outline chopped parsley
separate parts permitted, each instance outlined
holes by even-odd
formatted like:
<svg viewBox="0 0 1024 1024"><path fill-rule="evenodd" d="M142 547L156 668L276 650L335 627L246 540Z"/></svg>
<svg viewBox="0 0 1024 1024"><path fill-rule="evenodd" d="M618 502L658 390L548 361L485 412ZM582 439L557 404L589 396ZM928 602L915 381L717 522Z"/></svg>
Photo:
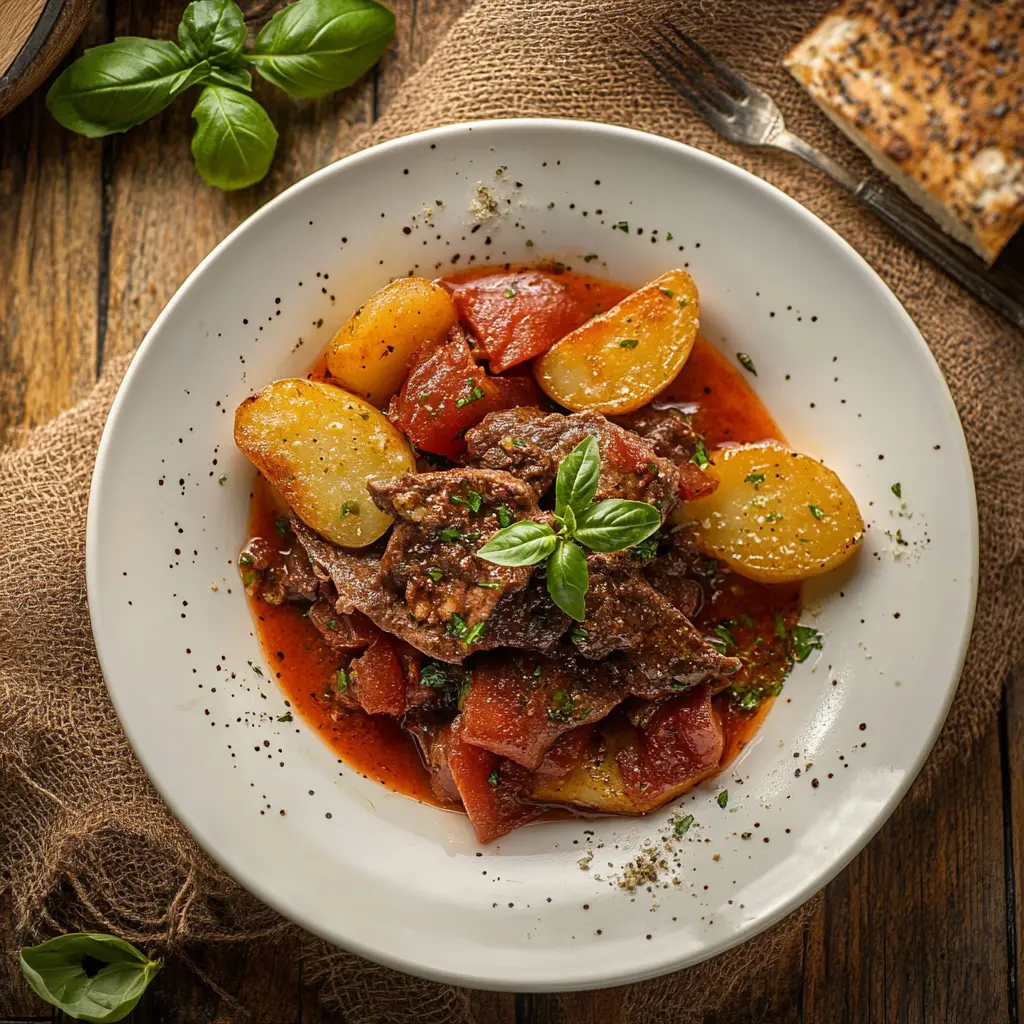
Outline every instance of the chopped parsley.
<svg viewBox="0 0 1024 1024"><path fill-rule="evenodd" d="M222 475L218 477L218 484L222 486L226 484L228 478L226 474L222 474Z"/></svg>
<svg viewBox="0 0 1024 1024"><path fill-rule="evenodd" d="M629 225L627 221L623 220L618 222L614 225L614 228L624 232L628 233L629 229Z"/></svg>
<svg viewBox="0 0 1024 1024"><path fill-rule="evenodd" d="M465 637L461 642L467 647L483 636L486 630L486 620L481 620L469 629Z"/></svg>
<svg viewBox="0 0 1024 1024"><path fill-rule="evenodd" d="M500 785L500 778L499 771L496 767L487 777L487 782L488 786L495 788Z"/></svg>
<svg viewBox="0 0 1024 1024"><path fill-rule="evenodd" d="M675 293L670 289L663 287L659 287L659 291L664 295L670 298L673 298Z"/></svg>
<svg viewBox="0 0 1024 1024"><path fill-rule="evenodd" d="M698 438L696 444L695 450L689 461L696 464L699 468L704 469L710 464L707 448L702 438Z"/></svg>
<svg viewBox="0 0 1024 1024"><path fill-rule="evenodd" d="M343 504L341 510L341 517L345 518L350 515L358 515L360 512L360 504L358 500L346 500Z"/></svg>
<svg viewBox="0 0 1024 1024"><path fill-rule="evenodd" d="M244 567L252 567L255 563L255 557L249 552L243 552L237 557L238 565Z"/></svg>
<svg viewBox="0 0 1024 1024"><path fill-rule="evenodd" d="M290 531L290 525L287 517L280 517L275 520L274 526L277 532L283 537L287 536Z"/></svg>
<svg viewBox="0 0 1024 1024"><path fill-rule="evenodd" d="M326 628L331 631L337 631L338 625L337 620L331 617L326 624Z"/></svg>
<svg viewBox="0 0 1024 1024"><path fill-rule="evenodd" d="M897 529L895 536L895 539L898 545L905 546L909 546L907 541L903 538L901 529Z"/></svg>
<svg viewBox="0 0 1024 1024"><path fill-rule="evenodd" d="M463 538L463 534L457 529L453 527L445 527L440 530L438 534L439 540L443 543L454 543L459 541Z"/></svg>
<svg viewBox="0 0 1024 1024"><path fill-rule="evenodd" d="M644 561L648 561L656 556L658 547L658 538L656 534L635 545L630 549L632 557L637 558Z"/></svg>
<svg viewBox="0 0 1024 1024"><path fill-rule="evenodd" d="M433 582L439 582L443 579L444 573L440 568L431 566L426 569L426 573Z"/></svg>
<svg viewBox="0 0 1024 1024"><path fill-rule="evenodd" d="M797 662L804 662L814 650L820 651L823 649L823 635L811 626L795 625L790 633L794 657Z"/></svg>
<svg viewBox="0 0 1024 1024"><path fill-rule="evenodd" d="M290 711L288 711L283 714L277 717L277 721L284 723L289 723L293 721L293 717Z"/></svg>
<svg viewBox="0 0 1024 1024"><path fill-rule="evenodd" d="M457 706L460 712L463 708L465 703L471 691L471 678L467 675L460 684Z"/></svg>
<svg viewBox="0 0 1024 1024"><path fill-rule="evenodd" d="M724 654L732 647L736 647L736 642L734 637L730 631L727 623L721 623L713 628L714 637L709 638L709 643L718 649L720 653Z"/></svg>
<svg viewBox="0 0 1024 1024"><path fill-rule="evenodd" d="M763 701L765 694L755 689L751 689L745 691L736 698L735 703L740 710L747 711L755 710Z"/></svg>
<svg viewBox="0 0 1024 1024"><path fill-rule="evenodd" d="M598 254L592 253L584 256L584 262L588 263L599 258Z"/></svg>
<svg viewBox="0 0 1024 1024"><path fill-rule="evenodd" d="M466 498L454 493L449 494L449 500L451 504L468 508L474 513L478 513L482 507L483 499L482 494L470 489L466 493Z"/></svg>
<svg viewBox="0 0 1024 1024"><path fill-rule="evenodd" d="M421 668L419 681L420 685L433 690L444 690L448 682L447 676L443 668L437 662L429 662Z"/></svg>
<svg viewBox="0 0 1024 1024"><path fill-rule="evenodd" d="M514 287L510 287L505 290L505 297L510 298L514 297L518 294Z"/></svg>
<svg viewBox="0 0 1024 1024"><path fill-rule="evenodd" d="M767 522L775 522L779 521L783 519L783 514L779 512L775 511L771 511L766 514L765 518Z"/></svg>
<svg viewBox="0 0 1024 1024"><path fill-rule="evenodd" d="M748 474L745 478L745 482L751 483L757 490L759 484L765 480L765 474L758 472Z"/></svg>
<svg viewBox="0 0 1024 1024"><path fill-rule="evenodd" d="M694 822L694 817L691 813L685 816L674 816L671 820L673 827L675 836L682 836L687 832Z"/></svg>
<svg viewBox="0 0 1024 1024"><path fill-rule="evenodd" d="M449 634L464 642L469 630L468 626L464 619L457 613L453 613L446 626L446 629Z"/></svg>
<svg viewBox="0 0 1024 1024"><path fill-rule="evenodd" d="M892 484L891 489L892 493L899 499L903 498L902 497L901 484L899 482Z"/></svg>
<svg viewBox="0 0 1024 1024"><path fill-rule="evenodd" d="M688 304L688 298L684 297L678 300L678 307L681 309L685 308Z"/></svg>
<svg viewBox="0 0 1024 1024"><path fill-rule="evenodd" d="M638 339L628 339L624 338L619 340L618 344L620 348L629 349L635 349L638 345Z"/></svg>
<svg viewBox="0 0 1024 1024"><path fill-rule="evenodd" d="M467 405L483 399L486 397L484 392L475 382L473 378L466 378L465 383L469 389L467 395L456 400L455 404L456 408L462 408Z"/></svg>
<svg viewBox="0 0 1024 1024"><path fill-rule="evenodd" d="M335 689L337 693L341 694L348 688L348 674L344 668L339 668L335 675Z"/></svg>
<svg viewBox="0 0 1024 1024"><path fill-rule="evenodd" d="M547 708L547 717L551 722L566 723L570 722L575 711L575 706L572 697L564 690L560 689L554 692L551 705Z"/></svg>
<svg viewBox="0 0 1024 1024"><path fill-rule="evenodd" d="M724 790L719 793L716 799L719 807L724 809L728 803L728 790Z"/></svg>
<svg viewBox="0 0 1024 1024"><path fill-rule="evenodd" d="M508 528L514 521L514 515L511 509L506 505L500 505L495 510L501 529Z"/></svg>
<svg viewBox="0 0 1024 1024"><path fill-rule="evenodd" d="M813 504L809 504L808 508L811 513L816 519L820 520L824 518L824 513L821 508Z"/></svg>
<svg viewBox="0 0 1024 1024"><path fill-rule="evenodd" d="M776 611L774 618L774 631L776 636L781 639L785 639L787 633L783 617L781 612Z"/></svg>
<svg viewBox="0 0 1024 1024"><path fill-rule="evenodd" d="M571 630L570 639L573 644L578 644L589 637L589 631L582 627L575 627Z"/></svg>
<svg viewBox="0 0 1024 1024"><path fill-rule="evenodd" d="M666 241L670 241L673 240L673 234L670 232L668 232L665 237Z"/></svg>
<svg viewBox="0 0 1024 1024"><path fill-rule="evenodd" d="M528 447L528 443L525 439L517 438L513 438L511 442L513 446L520 448L524 448Z"/></svg>
<svg viewBox="0 0 1024 1024"><path fill-rule="evenodd" d="M755 376L758 376L757 371L753 361L749 354L742 352L738 352L736 357L741 366L750 373Z"/></svg>
<svg viewBox="0 0 1024 1024"><path fill-rule="evenodd" d="M502 585L501 583L489 581L476 581L474 585L486 589L500 589Z"/></svg>

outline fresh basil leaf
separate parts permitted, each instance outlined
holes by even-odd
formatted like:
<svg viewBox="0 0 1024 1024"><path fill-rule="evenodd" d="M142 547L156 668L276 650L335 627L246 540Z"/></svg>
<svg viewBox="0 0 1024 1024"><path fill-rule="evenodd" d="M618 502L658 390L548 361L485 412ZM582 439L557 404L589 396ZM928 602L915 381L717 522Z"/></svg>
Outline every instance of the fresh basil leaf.
<svg viewBox="0 0 1024 1024"><path fill-rule="evenodd" d="M556 476L556 496L555 515L561 516L566 508L570 508L577 514L581 513L592 503L597 490L600 471L600 457L596 439L588 434L562 461Z"/></svg>
<svg viewBox="0 0 1024 1024"><path fill-rule="evenodd" d="M174 42L133 37L120 37L112 42L89 49L59 76L48 91L46 102L50 112L63 127L89 137L100 137L127 130L147 120L168 106L176 96L208 74L212 68L207 61L192 62Z"/></svg>
<svg viewBox="0 0 1024 1024"><path fill-rule="evenodd" d="M252 77L250 72L242 67L214 67L208 76L203 80L204 84L220 85L248 92L252 92Z"/></svg>
<svg viewBox="0 0 1024 1024"><path fill-rule="evenodd" d="M191 144L192 153L200 174L208 184L226 190L245 188L261 180L268 172L278 140L278 133L263 107L248 95L222 86L208 85L203 90L192 112L197 125Z"/></svg>
<svg viewBox="0 0 1024 1024"><path fill-rule="evenodd" d="M555 533L549 525L530 521L521 521L497 532L475 553L480 557L494 564L509 566L521 566L537 564L547 558L555 548L557 541Z"/></svg>
<svg viewBox="0 0 1024 1024"><path fill-rule="evenodd" d="M591 506L578 520L574 536L582 544L600 552L615 552L640 543L657 531L661 524L661 517L658 509L648 503L618 499L608 499Z"/></svg>
<svg viewBox="0 0 1024 1024"><path fill-rule="evenodd" d="M194 0L184 11L178 29L179 44L191 61L198 63L205 59L216 65L231 64L241 52L246 39L247 32L242 11L233 0Z"/></svg>
<svg viewBox="0 0 1024 1024"><path fill-rule="evenodd" d="M21 970L28 984L40 998L76 1019L99 1024L111 1024L124 1018L137 1004L150 982L163 965L161 960L150 960L131 944L115 936L91 933L72 933L55 938L36 946L23 948L20 952ZM94 966L97 961L104 965L96 971L84 969L87 956Z"/></svg>
<svg viewBox="0 0 1024 1024"><path fill-rule="evenodd" d="M297 0L277 13L259 32L253 50L245 55L261 76L296 98L316 99L351 85L375 64L391 40L395 27L395 14L374 0Z"/></svg>
<svg viewBox="0 0 1024 1024"><path fill-rule="evenodd" d="M547 564L547 590L554 603L564 612L576 621L583 621L585 617L585 595L589 582L589 574L585 554L577 544L560 539Z"/></svg>
<svg viewBox="0 0 1024 1024"><path fill-rule="evenodd" d="M561 520L567 533L572 536L576 528L577 520L572 507L567 505L562 511L561 516Z"/></svg>

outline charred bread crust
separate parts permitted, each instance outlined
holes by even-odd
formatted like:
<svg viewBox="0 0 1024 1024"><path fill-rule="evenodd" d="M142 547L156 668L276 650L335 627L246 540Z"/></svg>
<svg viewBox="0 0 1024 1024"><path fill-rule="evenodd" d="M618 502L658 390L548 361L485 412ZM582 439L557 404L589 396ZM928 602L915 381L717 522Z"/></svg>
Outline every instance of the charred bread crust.
<svg viewBox="0 0 1024 1024"><path fill-rule="evenodd" d="M1024 220L1024 67L1020 54L1024 29L1024 4L895 0L846 0L785 56L784 65L822 109L904 192L936 219L947 232L974 249L985 261L992 262Z"/></svg>

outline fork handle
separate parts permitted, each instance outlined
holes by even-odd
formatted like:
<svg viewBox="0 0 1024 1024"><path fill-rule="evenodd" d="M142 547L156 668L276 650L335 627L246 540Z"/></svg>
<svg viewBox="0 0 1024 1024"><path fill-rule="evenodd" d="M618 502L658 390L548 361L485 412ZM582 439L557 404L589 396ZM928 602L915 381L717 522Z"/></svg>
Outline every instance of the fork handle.
<svg viewBox="0 0 1024 1024"><path fill-rule="evenodd" d="M969 292L1017 326L1024 329L1024 293L997 270L991 270L972 252L949 237L918 207L893 186L873 179L860 180L845 167L789 131L782 129L771 140L769 144L798 156L829 175L880 218L895 232L906 240Z"/></svg>
<svg viewBox="0 0 1024 1024"><path fill-rule="evenodd" d="M920 210L893 188L873 180L861 180L851 192L855 197L969 292L1019 327L1024 328L1024 301L1001 286L996 272L987 269L979 257L951 239Z"/></svg>

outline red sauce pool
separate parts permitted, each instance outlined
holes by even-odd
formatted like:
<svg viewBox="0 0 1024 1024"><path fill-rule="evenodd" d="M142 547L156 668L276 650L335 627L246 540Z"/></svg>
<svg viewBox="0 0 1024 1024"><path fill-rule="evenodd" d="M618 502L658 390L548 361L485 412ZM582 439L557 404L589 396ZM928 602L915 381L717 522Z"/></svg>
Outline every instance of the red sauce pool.
<svg viewBox="0 0 1024 1024"><path fill-rule="evenodd" d="M349 767L395 791L437 806L443 806L434 795L414 742L394 718L341 709L330 699L337 669L344 664L295 606L269 604L255 597L249 601L261 646L288 703ZM684 406L711 449L723 443L744 443L768 439L785 440L776 423L740 372L704 338L698 338L682 372L654 403ZM735 686L760 673L769 676L787 663L784 645L774 632L777 613L789 627L796 622L801 606L800 585L763 585L720 570L705 582L706 601L694 623L706 633L727 619L744 664L734 681ZM755 710L745 712L725 693L714 699L727 737L722 769L744 748L763 721L774 699L765 698ZM618 303L631 289L580 273L566 272L559 278L577 298L598 313ZM274 492L260 477L253 492L246 538L278 539L274 524L281 513ZM446 278L454 282L506 271L508 267L481 267ZM314 379L328 376L323 354L309 372Z"/></svg>

